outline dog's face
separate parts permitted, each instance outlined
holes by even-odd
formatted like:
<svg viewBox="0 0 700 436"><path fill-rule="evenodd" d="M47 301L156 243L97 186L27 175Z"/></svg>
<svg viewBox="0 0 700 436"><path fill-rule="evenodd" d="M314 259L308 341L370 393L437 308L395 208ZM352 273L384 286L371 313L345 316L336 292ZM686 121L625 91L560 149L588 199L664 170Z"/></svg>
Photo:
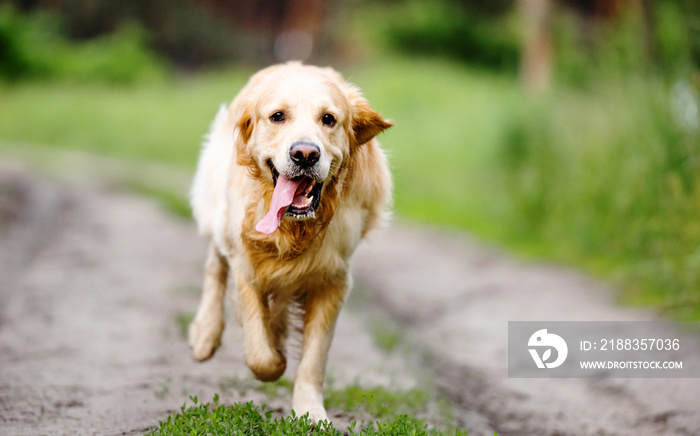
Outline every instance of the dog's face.
<svg viewBox="0 0 700 436"><path fill-rule="evenodd" d="M260 100L256 111L257 118L252 137L252 151L259 166L269 168L271 180L277 185L280 175L290 180L301 180L300 190L307 194L298 196L288 208L286 214L298 218L312 217L319 204L323 184L331 174L331 170L337 170L350 150L350 136L348 130L348 121L351 115L349 102L337 85L328 80L319 80L318 74L301 72L281 77L274 81Z"/></svg>
<svg viewBox="0 0 700 436"><path fill-rule="evenodd" d="M268 217L256 227L261 233L273 233L284 216L293 219L312 219L323 198L325 184L336 176L355 149L370 140L378 133L391 125L370 108L355 88L344 83L337 73L319 68L287 65L263 72L256 81L239 124L242 142L239 146L239 161L254 168L254 172L274 189Z"/></svg>

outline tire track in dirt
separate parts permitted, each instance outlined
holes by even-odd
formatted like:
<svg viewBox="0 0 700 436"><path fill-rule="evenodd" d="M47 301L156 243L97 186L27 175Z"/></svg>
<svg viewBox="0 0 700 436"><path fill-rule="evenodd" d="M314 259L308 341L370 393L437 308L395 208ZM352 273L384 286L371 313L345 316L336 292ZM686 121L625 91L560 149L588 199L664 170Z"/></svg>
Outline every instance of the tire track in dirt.
<svg viewBox="0 0 700 436"><path fill-rule="evenodd" d="M355 263L356 278L369 289L380 307L405 326L412 342L432 355L431 363L437 382L451 399L461 407L459 424L477 435L492 435L495 431L502 435L700 435L700 379L507 379L507 321L541 321L652 320L658 319L652 311L616 306L611 290L575 272L556 266L519 262L462 236L433 229L420 229L397 224L364 249ZM690 350L684 359L700 361L700 340L688 341Z"/></svg>

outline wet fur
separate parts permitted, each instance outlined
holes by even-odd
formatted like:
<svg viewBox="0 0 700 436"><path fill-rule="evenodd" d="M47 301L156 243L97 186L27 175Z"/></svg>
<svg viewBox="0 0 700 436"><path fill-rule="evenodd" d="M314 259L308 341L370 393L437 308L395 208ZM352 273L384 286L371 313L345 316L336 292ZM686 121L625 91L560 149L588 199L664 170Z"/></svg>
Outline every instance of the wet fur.
<svg viewBox="0 0 700 436"><path fill-rule="evenodd" d="M309 413L312 419L326 419L321 392L327 355L338 313L351 287L350 262L354 250L366 234L384 221L390 201L391 181L384 154L373 137L392 125L372 109L354 86L347 84L334 70L289 63L268 68L254 75L228 108L221 108L203 148L191 193L193 211L201 233L212 240L205 269L203 294L198 312L190 328L189 342L195 359L205 360L211 357L219 345L224 325L223 302L228 276L232 276L236 288L237 318L243 328L245 361L258 379L268 381L279 379L286 368L285 343L288 335L290 311L301 314L303 340L300 361L295 380L293 407L298 414ZM321 201L313 219L298 220L285 217L277 231L270 235L257 232L255 226L269 209L274 187L269 169L264 165L262 157L273 146L260 138L275 137L274 126L268 126L260 108L264 99L275 99L278 95L292 110L314 106L314 101L331 101L344 122L332 131L310 126L310 130L321 132L323 150L333 157L328 176L324 181ZM313 92L301 101L289 101L290 90L281 87L290 76ZM282 136L284 145L295 139Z"/></svg>

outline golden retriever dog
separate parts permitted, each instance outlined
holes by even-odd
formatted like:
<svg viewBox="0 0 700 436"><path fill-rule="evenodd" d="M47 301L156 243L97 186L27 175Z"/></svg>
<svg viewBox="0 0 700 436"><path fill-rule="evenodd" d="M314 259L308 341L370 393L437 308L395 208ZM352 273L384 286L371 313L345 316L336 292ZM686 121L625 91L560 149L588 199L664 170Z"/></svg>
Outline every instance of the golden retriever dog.
<svg viewBox="0 0 700 436"><path fill-rule="evenodd" d="M298 416L307 413L314 421L327 419L322 393L326 362L338 315L351 287L350 263L354 250L369 231L379 226L386 216L391 199L391 180L385 156L373 137L393 125L370 107L357 88L345 82L340 74L331 69L289 63L266 68L253 76L227 109L222 107L214 121L201 153L191 192L191 204L200 232L210 240L200 307L189 329L189 342L193 357L200 362L210 358L218 347L224 326L224 301L229 273L236 289L234 301L236 317L242 327L244 360L258 380L276 381L286 370L285 342L290 328L290 312L297 314L302 335L301 353L294 383L292 406Z"/></svg>

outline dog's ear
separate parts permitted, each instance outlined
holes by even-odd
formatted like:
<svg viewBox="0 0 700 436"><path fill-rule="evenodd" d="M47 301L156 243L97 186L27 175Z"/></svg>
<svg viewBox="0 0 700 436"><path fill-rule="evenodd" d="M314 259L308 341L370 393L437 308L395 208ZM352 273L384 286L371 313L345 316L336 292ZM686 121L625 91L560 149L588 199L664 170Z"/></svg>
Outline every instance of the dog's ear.
<svg viewBox="0 0 700 436"><path fill-rule="evenodd" d="M253 116L253 108L251 102L245 102L241 111L233 116L238 118L236 122L236 128L239 133L239 138L236 143L237 151L237 160L240 165L247 166L254 162L248 150L248 142L249 142L253 132L254 123Z"/></svg>
<svg viewBox="0 0 700 436"><path fill-rule="evenodd" d="M361 145L369 141L382 131L393 126L393 122L385 120L378 113L371 108L366 100L355 87L350 86L347 93L352 109L352 129L355 145Z"/></svg>
<svg viewBox="0 0 700 436"><path fill-rule="evenodd" d="M355 137L356 144L360 145L369 141L382 131L394 125L391 121L384 120L379 114L369 107L370 106L366 102L362 105L354 107L353 122L353 130Z"/></svg>
<svg viewBox="0 0 700 436"><path fill-rule="evenodd" d="M242 139L244 143L247 143L252 135L253 129L253 110L251 102L246 102L243 107L243 109L237 122L237 127L240 133Z"/></svg>

